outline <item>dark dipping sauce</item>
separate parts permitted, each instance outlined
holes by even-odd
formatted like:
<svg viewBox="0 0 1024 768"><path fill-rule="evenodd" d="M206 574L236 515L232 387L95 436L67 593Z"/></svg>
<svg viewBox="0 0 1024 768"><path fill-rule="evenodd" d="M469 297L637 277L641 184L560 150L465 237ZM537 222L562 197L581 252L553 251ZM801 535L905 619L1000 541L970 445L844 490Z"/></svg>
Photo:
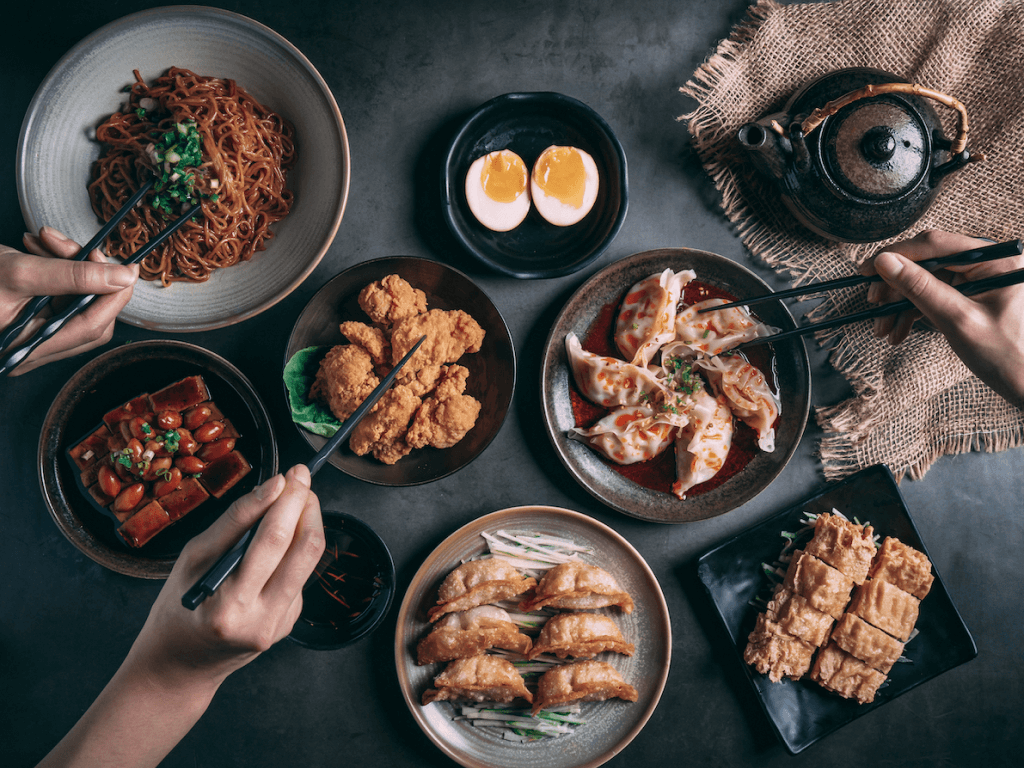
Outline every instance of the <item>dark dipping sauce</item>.
<svg viewBox="0 0 1024 768"><path fill-rule="evenodd" d="M315 627L320 626L338 627L343 624L356 624L383 589L383 571L371 555L370 547L358 537L347 531L325 528L326 548L320 563L303 590L303 606L299 620Z"/></svg>
<svg viewBox="0 0 1024 768"><path fill-rule="evenodd" d="M674 444L653 459L628 465L621 465L599 456L608 467L636 484L651 490L672 494L672 485L677 475ZM735 428L730 449L723 467L713 478L686 491L687 498L707 492L721 485L744 468L760 450L757 444L757 432L734 417ZM584 350L600 355L622 359L614 341L615 323L622 301L621 297L617 302L603 307L589 328L586 337L580 340ZM570 399L575 425L585 430L610 413L611 409L596 405L583 397L570 376ZM737 300L735 296L698 280L693 280L684 287L682 304L690 305L713 298L721 298L731 302ZM774 362L766 344L743 351L747 360L763 372L770 387L777 392L778 388L774 367Z"/></svg>

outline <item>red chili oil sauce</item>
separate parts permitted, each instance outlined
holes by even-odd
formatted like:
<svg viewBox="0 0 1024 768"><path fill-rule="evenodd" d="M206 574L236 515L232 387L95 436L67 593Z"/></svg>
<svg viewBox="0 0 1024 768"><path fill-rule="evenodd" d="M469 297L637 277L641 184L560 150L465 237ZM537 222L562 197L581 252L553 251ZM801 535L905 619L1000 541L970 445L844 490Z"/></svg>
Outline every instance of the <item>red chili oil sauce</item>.
<svg viewBox="0 0 1024 768"><path fill-rule="evenodd" d="M629 465L620 465L599 456L606 465L627 479L649 489L669 494L676 475L674 445L650 460ZM742 470L759 451L756 432L738 419L734 419L735 428L732 443L723 468L711 479L690 489L686 494L688 498L714 489ZM581 342L583 349L602 356L621 357L614 341L615 323L621 300L603 306ZM582 429L589 428L612 410L596 405L582 396L570 377L570 400L576 426ZM735 297L713 286L694 280L685 286L682 301L688 306L714 297L735 301ZM778 391L773 362L765 346L744 350L749 361L762 371L773 390Z"/></svg>

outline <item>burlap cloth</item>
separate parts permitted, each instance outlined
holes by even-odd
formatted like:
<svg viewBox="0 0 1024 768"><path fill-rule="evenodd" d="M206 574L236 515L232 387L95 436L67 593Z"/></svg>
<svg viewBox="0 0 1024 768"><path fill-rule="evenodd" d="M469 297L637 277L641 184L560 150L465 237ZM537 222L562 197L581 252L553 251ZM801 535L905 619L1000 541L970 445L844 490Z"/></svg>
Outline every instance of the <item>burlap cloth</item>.
<svg viewBox="0 0 1024 768"><path fill-rule="evenodd" d="M767 263L790 274L796 284L853 274L857 265L880 250L882 244L834 244L803 229L782 205L770 181L757 176L735 136L740 125L783 107L790 95L810 80L835 69L859 66L875 67L959 98L966 105L971 127L968 147L988 158L950 176L925 216L898 240L930 227L1001 240L1020 238L1024 206L1024 0L842 0L830 3L782 6L772 0L760 0L680 91L698 101L698 107L685 116L697 153L722 196L722 207L748 249ZM918 328L897 348L873 337L870 320L819 335L820 343L831 345L830 362L849 380L855 396L839 404L816 406L816 418L825 433L819 449L826 478L835 479L876 463L887 463L898 477L921 478L939 456L975 450L997 451L1024 445L1024 414L992 391L964 366L937 332ZM867 308L864 287L838 292L812 310L806 320L823 319ZM936 104L948 138L954 135L955 112Z"/></svg>

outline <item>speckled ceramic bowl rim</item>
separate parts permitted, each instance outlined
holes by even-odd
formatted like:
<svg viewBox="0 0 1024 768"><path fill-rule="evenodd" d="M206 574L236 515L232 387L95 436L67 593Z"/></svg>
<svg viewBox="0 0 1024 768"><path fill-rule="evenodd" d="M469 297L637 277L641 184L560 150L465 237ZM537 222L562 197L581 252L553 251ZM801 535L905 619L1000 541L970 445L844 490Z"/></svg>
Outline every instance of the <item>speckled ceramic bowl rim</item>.
<svg viewBox="0 0 1024 768"><path fill-rule="evenodd" d="M28 206L28 195L26 166L34 160L25 151L27 138L37 111L47 97L52 84L61 76L64 69L104 38L120 28L133 26L152 18L164 17L175 14L186 16L201 13L222 18L228 22L252 28L269 38L289 53L316 85L333 117L340 143L339 147L343 163L341 188L334 216L316 253L302 271L279 291L256 306L247 308L221 320L191 324L179 321L168 324L133 318L128 312L118 318L123 322L152 330L180 333L207 331L236 324L253 317L272 307L293 292L312 273L329 249L339 229L348 200L351 175L351 153L346 129L339 107L329 86L320 73L299 49L274 30L246 16L228 10L205 6L172 5L148 9L124 16L96 30L73 46L53 67L38 87L30 103L19 134L16 167L18 195L23 217L29 229L35 231L46 222L35 221Z"/></svg>
<svg viewBox="0 0 1024 768"><path fill-rule="evenodd" d="M80 525L73 509L68 505L59 480L49 470L55 461L64 461L62 457L66 420L89 388L108 374L111 364L125 358L140 357L149 352L153 358L164 355L194 363L198 360L219 376L231 382L239 396L244 398L259 429L265 431L265 446L269 451L269 465L264 473L268 478L278 472L278 448L270 417L252 384L237 368L220 356L199 346L174 340L152 340L116 347L96 357L76 372L59 391L46 415L40 435L37 457L37 468L40 488L49 513L64 537L83 553L102 566L122 574L141 578L162 579L168 576L175 562L175 558L144 560L136 557L129 551L118 551L100 544Z"/></svg>
<svg viewBox="0 0 1024 768"><path fill-rule="evenodd" d="M593 529L600 535L609 538L636 567L651 588L644 604L638 602L635 612L640 611L657 616L650 621L663 623L664 631L659 635L666 660L655 676L644 678L644 687L649 690L649 703L628 732L610 749L596 756L585 755L579 762L556 761L560 768L595 768L619 754L641 731L656 709L666 684L671 663L672 642L671 621L666 600L657 577L641 554L620 534L608 526L584 514L568 509L543 505L523 505L486 514L459 528L434 549L417 571L405 593L397 619L395 642L395 662L402 694L416 722L435 745L446 755L467 768L493 768L494 763L479 760L457 749L432 728L426 719L408 674L409 653L402 630L415 620L417 593L427 586L425 582L435 566L454 567L458 564L451 562L452 550L462 538L477 536L482 532L503 529L515 529L523 516L540 514L562 519L573 525ZM560 749L561 739L536 741L533 745L548 743L555 749Z"/></svg>

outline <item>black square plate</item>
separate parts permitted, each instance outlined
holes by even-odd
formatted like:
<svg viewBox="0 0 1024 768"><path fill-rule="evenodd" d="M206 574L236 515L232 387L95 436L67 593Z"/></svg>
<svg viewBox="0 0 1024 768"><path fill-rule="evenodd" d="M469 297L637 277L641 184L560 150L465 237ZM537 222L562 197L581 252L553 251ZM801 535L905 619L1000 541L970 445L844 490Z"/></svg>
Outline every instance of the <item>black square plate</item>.
<svg viewBox="0 0 1024 768"><path fill-rule="evenodd" d="M862 704L831 694L809 680L772 682L742 661L742 653L759 611L749 603L767 586L760 564L775 562L784 543L780 531L796 531L802 523L804 511L816 514L836 510L865 524L870 523L880 537L891 536L928 554L889 468L878 464L848 477L704 554L698 561L698 575L737 650L737 660L742 664L772 725L789 752L794 755L821 738L922 683L977 656L977 647L932 563L935 580L929 594L923 599L917 626L919 634L907 643L904 655L913 663L896 663L872 704Z"/></svg>

